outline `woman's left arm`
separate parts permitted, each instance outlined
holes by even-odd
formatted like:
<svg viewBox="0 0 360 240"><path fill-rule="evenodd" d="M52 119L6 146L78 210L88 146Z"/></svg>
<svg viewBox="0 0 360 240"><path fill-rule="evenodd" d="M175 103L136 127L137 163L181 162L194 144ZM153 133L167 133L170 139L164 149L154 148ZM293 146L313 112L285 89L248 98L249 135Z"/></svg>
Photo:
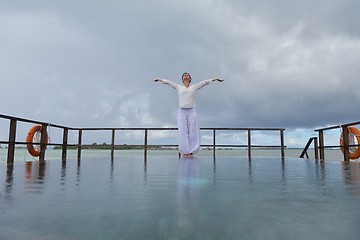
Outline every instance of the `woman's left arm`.
<svg viewBox="0 0 360 240"><path fill-rule="evenodd" d="M218 78L213 78L211 79L205 80L200 82L196 84L193 85L196 87L197 91L198 90L202 88L207 85L208 85L213 82L218 81L218 82L222 82L225 80Z"/></svg>

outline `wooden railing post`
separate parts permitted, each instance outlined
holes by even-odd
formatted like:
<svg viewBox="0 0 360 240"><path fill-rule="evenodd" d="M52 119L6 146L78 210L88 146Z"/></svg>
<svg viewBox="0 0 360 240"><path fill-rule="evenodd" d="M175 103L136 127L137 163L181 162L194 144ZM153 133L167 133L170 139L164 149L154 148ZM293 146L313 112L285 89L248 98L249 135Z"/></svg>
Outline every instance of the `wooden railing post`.
<svg viewBox="0 0 360 240"><path fill-rule="evenodd" d="M10 122L9 138L8 149L7 164L9 165L13 165L14 161L15 150L16 132L17 122L15 119L11 119Z"/></svg>
<svg viewBox="0 0 360 240"><path fill-rule="evenodd" d="M344 157L344 161L348 161L350 160L349 153L349 134L348 127L346 126L342 126L342 131L343 145L343 149L344 149L343 153Z"/></svg>
<svg viewBox="0 0 360 240"><path fill-rule="evenodd" d="M68 136L68 130L69 129L65 128L63 130L63 137L62 152L62 161L66 161L67 153Z"/></svg>
<svg viewBox="0 0 360 240"><path fill-rule="evenodd" d="M248 129L248 158L251 159L251 129Z"/></svg>
<svg viewBox="0 0 360 240"><path fill-rule="evenodd" d="M47 131L47 126L46 124L42 124L41 133L40 147L40 151L39 162L44 162L45 160L45 153L47 145L47 138L48 140Z"/></svg>
<svg viewBox="0 0 360 240"><path fill-rule="evenodd" d="M319 130L319 134L318 132L319 138L319 147L320 155L320 159L323 160L325 159L324 142L324 135L323 130Z"/></svg>
<svg viewBox="0 0 360 240"><path fill-rule="evenodd" d="M315 155L315 159L319 159L318 148L318 141L317 137L314 137L314 147Z"/></svg>
<svg viewBox="0 0 360 240"><path fill-rule="evenodd" d="M79 129L78 132L78 139L77 154L77 159L80 160L81 158L81 150L82 146L81 148L82 142L82 129Z"/></svg>
<svg viewBox="0 0 360 240"><path fill-rule="evenodd" d="M283 160L285 157L285 151L284 136L284 130L282 129L281 128L280 133L281 149L281 156Z"/></svg>
<svg viewBox="0 0 360 240"><path fill-rule="evenodd" d="M115 140L115 129L112 129L112 133L111 146L111 156L113 159L114 155L114 151L115 147L114 148Z"/></svg>
<svg viewBox="0 0 360 240"><path fill-rule="evenodd" d="M145 129L144 144L144 160L146 163L147 159L147 148L148 138L147 140L148 136L148 129Z"/></svg>
<svg viewBox="0 0 360 240"><path fill-rule="evenodd" d="M213 132L213 157L215 157L216 153L215 155L216 147L216 131L214 127Z"/></svg>

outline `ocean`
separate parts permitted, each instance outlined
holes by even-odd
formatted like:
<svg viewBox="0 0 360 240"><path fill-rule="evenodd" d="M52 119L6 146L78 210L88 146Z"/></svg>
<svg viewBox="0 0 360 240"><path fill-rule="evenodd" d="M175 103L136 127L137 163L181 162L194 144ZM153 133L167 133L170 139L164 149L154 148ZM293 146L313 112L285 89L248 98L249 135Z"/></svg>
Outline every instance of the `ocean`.
<svg viewBox="0 0 360 240"><path fill-rule="evenodd" d="M105 157L109 157L111 154L110 150L92 150L84 149L81 153L81 157L86 159L91 158ZM32 157L25 148L17 148L15 151L15 162L30 161L35 161L39 158ZM281 157L280 149L273 150L255 149L252 152L252 157ZM249 154L246 149L236 150L216 150L215 157L226 156L238 156L245 157ZM327 149L325 152L325 160L343 160L343 156L342 152L338 149ZM179 153L175 150L148 150L147 156L175 156ZM144 156L144 150L115 150L115 156ZM62 154L62 150L47 149L45 157L46 160L52 160L61 159ZM298 158L303 150L304 149L285 149L285 158ZM7 148L0 148L0 163L6 163L7 159ZM199 157L204 156L213 156L213 150L201 150L195 155ZM67 159L77 159L77 150L67 150ZM309 159L315 159L314 149L309 149L308 151Z"/></svg>

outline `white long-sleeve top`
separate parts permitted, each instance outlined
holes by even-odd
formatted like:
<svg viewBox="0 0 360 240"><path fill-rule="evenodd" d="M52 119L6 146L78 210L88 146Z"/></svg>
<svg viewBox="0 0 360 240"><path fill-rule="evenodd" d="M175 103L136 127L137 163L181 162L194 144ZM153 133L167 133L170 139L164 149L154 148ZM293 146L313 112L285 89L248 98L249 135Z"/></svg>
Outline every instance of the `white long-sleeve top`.
<svg viewBox="0 0 360 240"><path fill-rule="evenodd" d="M177 90L179 99L179 107L182 108L192 108L196 107L196 96L197 90L198 90L211 83L216 80L213 79L205 80L195 84L191 85L187 88L182 84L178 84L166 79L158 79L164 84L166 84Z"/></svg>

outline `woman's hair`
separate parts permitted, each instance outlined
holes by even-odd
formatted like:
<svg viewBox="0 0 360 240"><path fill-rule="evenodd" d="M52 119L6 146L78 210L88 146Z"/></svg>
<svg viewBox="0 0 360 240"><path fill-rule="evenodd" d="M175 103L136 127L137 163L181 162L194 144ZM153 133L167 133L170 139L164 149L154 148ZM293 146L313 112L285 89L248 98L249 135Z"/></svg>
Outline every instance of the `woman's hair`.
<svg viewBox="0 0 360 240"><path fill-rule="evenodd" d="M190 74L188 72L184 72L182 75L182 79L183 81L183 77L185 74L189 75L190 79L190 83L191 82L191 78L192 79Z"/></svg>

